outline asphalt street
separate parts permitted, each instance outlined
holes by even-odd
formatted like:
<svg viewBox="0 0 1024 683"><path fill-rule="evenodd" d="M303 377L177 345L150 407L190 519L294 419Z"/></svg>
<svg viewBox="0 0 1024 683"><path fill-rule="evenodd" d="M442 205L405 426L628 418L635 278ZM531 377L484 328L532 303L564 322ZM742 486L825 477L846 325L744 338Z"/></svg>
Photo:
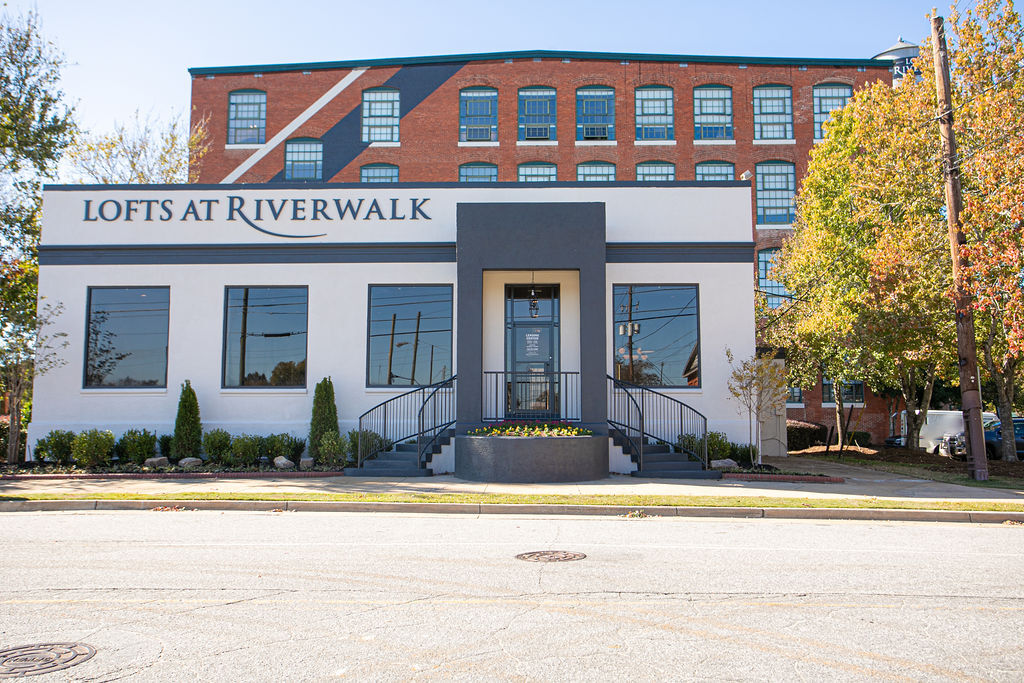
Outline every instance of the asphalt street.
<svg viewBox="0 0 1024 683"><path fill-rule="evenodd" d="M33 680L394 680L417 679L508 680L1021 680L1024 676L1024 525L651 518L468 516L278 512L168 512L0 513L0 648L54 642L88 643L97 654L83 664ZM517 561L516 554L540 550L584 552L583 560L559 563Z"/></svg>

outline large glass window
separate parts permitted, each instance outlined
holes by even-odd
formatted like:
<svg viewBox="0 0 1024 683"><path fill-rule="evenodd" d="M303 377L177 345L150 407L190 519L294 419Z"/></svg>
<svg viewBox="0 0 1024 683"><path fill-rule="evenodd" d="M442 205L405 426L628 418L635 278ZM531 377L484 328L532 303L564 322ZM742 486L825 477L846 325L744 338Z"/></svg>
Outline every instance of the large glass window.
<svg viewBox="0 0 1024 683"><path fill-rule="evenodd" d="M699 162L695 168L696 180L700 182L721 181L731 181L735 180L735 169L734 164L728 162L718 161Z"/></svg>
<svg viewBox="0 0 1024 683"><path fill-rule="evenodd" d="M777 85L754 87L753 92L754 122L754 140L793 139L792 91L790 87Z"/></svg>
<svg viewBox="0 0 1024 683"><path fill-rule="evenodd" d="M399 142L400 98L398 90L384 89L375 89L363 91L362 112L362 142Z"/></svg>
<svg viewBox="0 0 1024 683"><path fill-rule="evenodd" d="M577 93L576 139L581 141L588 140L615 140L615 98L613 89L605 87L578 88Z"/></svg>
<svg viewBox="0 0 1024 683"><path fill-rule="evenodd" d="M89 287L87 296L86 354L83 386L87 388L133 388L166 387L169 307L169 287Z"/></svg>
<svg viewBox="0 0 1024 683"><path fill-rule="evenodd" d="M527 163L519 165L518 170L518 182L554 182L557 178L557 168L555 164L537 162L539 163Z"/></svg>
<svg viewBox="0 0 1024 683"><path fill-rule="evenodd" d="M673 386L700 387L700 377L698 287L694 285L668 284L635 284L613 286L614 330L614 370L616 378L647 386Z"/></svg>
<svg viewBox="0 0 1024 683"><path fill-rule="evenodd" d="M368 363L367 376L368 386L408 386L429 385L452 377L452 341L453 291L451 285L370 285L369 291Z"/></svg>
<svg viewBox="0 0 1024 683"><path fill-rule="evenodd" d="M841 383L842 396L844 404L860 403L864 403L864 385L862 381L856 380ZM831 404L835 403L834 384L832 379L823 377L822 382L822 404Z"/></svg>
<svg viewBox="0 0 1024 683"><path fill-rule="evenodd" d="M306 287L226 287L225 310L223 387L306 387L307 310L308 292Z"/></svg>
<svg viewBox="0 0 1024 683"><path fill-rule="evenodd" d="M497 166L493 164L483 163L470 163L459 166L459 182L497 182Z"/></svg>
<svg viewBox="0 0 1024 683"><path fill-rule="evenodd" d="M675 165L669 162L654 161L637 164L636 171L636 180L643 182L654 182L675 181Z"/></svg>
<svg viewBox="0 0 1024 683"><path fill-rule="evenodd" d="M251 90L234 91L229 94L229 102L227 144L261 144L265 143L266 121L266 92Z"/></svg>
<svg viewBox="0 0 1024 683"><path fill-rule="evenodd" d="M285 180L323 180L323 146L321 141L312 139L289 140L285 147Z"/></svg>
<svg viewBox="0 0 1024 683"><path fill-rule="evenodd" d="M588 182L604 182L615 181L616 177L616 170L614 164L607 162L589 162L577 165L577 181Z"/></svg>
<svg viewBox="0 0 1024 683"><path fill-rule="evenodd" d="M814 125L814 139L823 139L823 123L829 119L832 111L843 108L852 95L852 89L849 85L837 84L824 84L813 87Z"/></svg>
<svg viewBox="0 0 1024 683"><path fill-rule="evenodd" d="M636 129L636 140L670 140L674 138L673 89L662 86L646 86L636 89L635 94Z"/></svg>
<svg viewBox="0 0 1024 683"><path fill-rule="evenodd" d="M778 161L756 164L756 208L758 224L792 224L795 218L795 167L793 163Z"/></svg>
<svg viewBox="0 0 1024 683"><path fill-rule="evenodd" d="M778 308L788 297L788 293L782 283L772 279L772 271L775 260L781 250L777 248L761 249L758 253L758 287L761 295L765 297L766 305L770 308Z"/></svg>
<svg viewBox="0 0 1024 683"><path fill-rule="evenodd" d="M497 122L497 105L498 95L497 90L490 88L468 88L460 91L460 118L459 141L498 141Z"/></svg>
<svg viewBox="0 0 1024 683"><path fill-rule="evenodd" d="M360 182L365 183L390 183L399 181L399 170L398 166L389 164L370 164L361 167L360 172Z"/></svg>
<svg viewBox="0 0 1024 683"><path fill-rule="evenodd" d="M732 89L726 86L712 85L694 87L694 140L730 140L734 137L733 124Z"/></svg>
<svg viewBox="0 0 1024 683"><path fill-rule="evenodd" d="M540 87L520 89L518 107L519 122L518 129L518 139L522 141L531 140L556 140L556 92L554 88Z"/></svg>

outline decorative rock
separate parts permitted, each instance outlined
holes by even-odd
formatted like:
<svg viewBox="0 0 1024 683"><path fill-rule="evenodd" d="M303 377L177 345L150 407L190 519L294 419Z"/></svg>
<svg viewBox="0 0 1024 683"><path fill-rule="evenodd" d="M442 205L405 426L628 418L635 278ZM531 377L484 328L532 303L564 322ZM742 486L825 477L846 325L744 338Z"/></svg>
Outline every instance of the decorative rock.
<svg viewBox="0 0 1024 683"><path fill-rule="evenodd" d="M283 456L278 456L273 459L274 466L278 469L292 469L296 466L292 461L287 458Z"/></svg>
<svg viewBox="0 0 1024 683"><path fill-rule="evenodd" d="M311 469L314 465L314 459L311 457L302 457L300 460L300 469L305 470Z"/></svg>
<svg viewBox="0 0 1024 683"><path fill-rule="evenodd" d="M739 464L735 461L727 458L728 459L720 459L711 461L710 466L713 469L722 469L737 468Z"/></svg>
<svg viewBox="0 0 1024 683"><path fill-rule="evenodd" d="M178 465L182 468L187 470L199 468L203 463L203 462L200 458L186 457L179 460Z"/></svg>
<svg viewBox="0 0 1024 683"><path fill-rule="evenodd" d="M144 461L144 466L152 468L163 467L167 467L170 465L169 461L166 457L161 456L148 458Z"/></svg>

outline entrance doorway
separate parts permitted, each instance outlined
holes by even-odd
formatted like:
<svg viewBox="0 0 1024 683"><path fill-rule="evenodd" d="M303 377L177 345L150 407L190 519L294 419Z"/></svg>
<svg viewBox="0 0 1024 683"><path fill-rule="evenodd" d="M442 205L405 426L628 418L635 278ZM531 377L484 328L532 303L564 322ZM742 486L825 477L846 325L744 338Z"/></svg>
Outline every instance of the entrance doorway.
<svg viewBox="0 0 1024 683"><path fill-rule="evenodd" d="M513 419L545 420L560 418L560 392L559 352L560 346L559 323L559 285L505 285L505 324L506 418Z"/></svg>

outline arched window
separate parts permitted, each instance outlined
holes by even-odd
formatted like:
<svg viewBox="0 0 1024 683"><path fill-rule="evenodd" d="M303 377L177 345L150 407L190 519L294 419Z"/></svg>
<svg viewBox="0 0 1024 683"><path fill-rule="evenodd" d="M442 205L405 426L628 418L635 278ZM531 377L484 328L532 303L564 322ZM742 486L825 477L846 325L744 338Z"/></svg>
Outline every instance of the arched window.
<svg viewBox="0 0 1024 683"><path fill-rule="evenodd" d="M753 88L754 128L754 140L793 139L793 129L792 89L788 86L779 85L766 85Z"/></svg>
<svg viewBox="0 0 1024 683"><path fill-rule="evenodd" d="M266 93L258 90L240 90L229 93L229 104L227 138L227 144L265 144L266 124Z"/></svg>
<svg viewBox="0 0 1024 683"><path fill-rule="evenodd" d="M733 122L732 89L727 86L713 84L695 87L693 91L694 105L694 140L730 140L734 139Z"/></svg>
<svg viewBox="0 0 1024 683"><path fill-rule="evenodd" d="M518 95L518 141L552 141L557 140L556 126L556 92L554 88L537 86L520 89Z"/></svg>
<svg viewBox="0 0 1024 683"><path fill-rule="evenodd" d="M615 93L613 88L600 86L593 86L578 89L576 98L577 108L576 117L577 141L595 140L615 140Z"/></svg>
<svg viewBox="0 0 1024 683"><path fill-rule="evenodd" d="M362 142L399 142L400 100L400 92L394 89L377 88L364 91L362 99Z"/></svg>
<svg viewBox="0 0 1024 683"><path fill-rule="evenodd" d="M518 165L518 182L554 182L557 178L557 168L555 164L543 162L533 162Z"/></svg>
<svg viewBox="0 0 1024 683"><path fill-rule="evenodd" d="M285 147L285 180L316 181L323 179L323 146L321 140L306 138L302 138L287 141Z"/></svg>
<svg viewBox="0 0 1024 683"><path fill-rule="evenodd" d="M766 305L770 308L776 308L786 301L788 294L783 284L772 278L772 271L775 260L781 250L777 248L769 248L758 251L758 287L761 295L765 297Z"/></svg>
<svg viewBox="0 0 1024 683"><path fill-rule="evenodd" d="M731 181L735 180L735 167L733 163L722 161L708 161L698 163L695 168L696 180L700 182L719 181Z"/></svg>
<svg viewBox="0 0 1024 683"><path fill-rule="evenodd" d="M642 182L663 182L675 180L675 165L669 162L663 161L650 161L637 164L636 169L636 180Z"/></svg>
<svg viewBox="0 0 1024 683"><path fill-rule="evenodd" d="M393 183L399 181L399 170L398 166L392 164L376 163L364 165L360 169L360 182L365 183Z"/></svg>
<svg viewBox="0 0 1024 683"><path fill-rule="evenodd" d="M494 164L477 162L464 164L459 167L459 182L497 182L497 166Z"/></svg>
<svg viewBox="0 0 1024 683"><path fill-rule="evenodd" d="M665 86L644 86L636 89L635 94L636 140L674 140L673 88Z"/></svg>
<svg viewBox="0 0 1024 683"><path fill-rule="evenodd" d="M827 83L814 86L813 91L814 121L814 138L818 140L823 139L823 125L830 117L832 111L843 108L852 96L852 89L849 85L833 83Z"/></svg>
<svg viewBox="0 0 1024 683"><path fill-rule="evenodd" d="M795 164L784 161L769 161L756 165L756 204L757 224L769 225L774 224L792 224L795 218Z"/></svg>
<svg viewBox="0 0 1024 683"><path fill-rule="evenodd" d="M588 162L577 165L577 181L588 182L596 182L615 181L616 170L614 164L607 162Z"/></svg>
<svg viewBox="0 0 1024 683"><path fill-rule="evenodd" d="M463 142L492 142L498 140L497 121L497 109L498 93L496 89L488 87L472 87L460 90L460 108L459 113L460 119L459 140Z"/></svg>

